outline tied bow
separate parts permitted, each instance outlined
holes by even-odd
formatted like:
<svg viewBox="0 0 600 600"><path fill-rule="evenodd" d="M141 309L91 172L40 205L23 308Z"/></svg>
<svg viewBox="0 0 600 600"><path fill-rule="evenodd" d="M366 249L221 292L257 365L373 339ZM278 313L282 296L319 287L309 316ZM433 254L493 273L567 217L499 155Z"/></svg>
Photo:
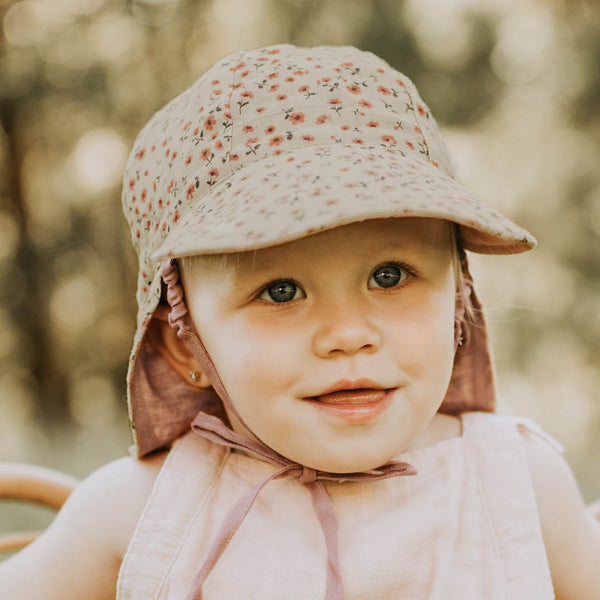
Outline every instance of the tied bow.
<svg viewBox="0 0 600 600"><path fill-rule="evenodd" d="M199 435L213 442L245 453L270 463L278 468L271 474L238 500L227 516L210 549L204 563L197 574L190 592L185 600L202 600L203 596L202 588L211 571L244 520L258 494L269 481L284 477L291 477L307 487L310 493L313 507L324 535L328 557L326 591L325 600L344 600L344 595L339 561L338 536L338 524L334 506L321 481L352 481L357 482L379 480L402 475L413 475L417 472L410 464L396 461L390 462L377 469L360 473L331 473L320 471L292 462L260 442L247 439L231 430L219 418L200 412L192 423L192 430Z"/></svg>

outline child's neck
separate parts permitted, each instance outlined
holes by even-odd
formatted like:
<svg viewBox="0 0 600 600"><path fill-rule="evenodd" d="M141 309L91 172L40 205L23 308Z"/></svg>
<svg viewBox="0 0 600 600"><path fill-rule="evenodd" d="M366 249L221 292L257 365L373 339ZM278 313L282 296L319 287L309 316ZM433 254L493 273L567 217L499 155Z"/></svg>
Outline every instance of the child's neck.
<svg viewBox="0 0 600 600"><path fill-rule="evenodd" d="M407 450L412 450L423 447L428 446L447 439L458 437L462 436L462 423L460 417L437 413L423 431L421 431L409 446Z"/></svg>

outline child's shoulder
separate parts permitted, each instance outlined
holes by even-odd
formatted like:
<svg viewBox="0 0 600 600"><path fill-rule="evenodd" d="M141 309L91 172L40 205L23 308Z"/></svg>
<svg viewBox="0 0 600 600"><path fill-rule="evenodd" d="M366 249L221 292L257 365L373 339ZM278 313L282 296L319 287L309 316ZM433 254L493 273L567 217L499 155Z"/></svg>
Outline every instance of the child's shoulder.
<svg viewBox="0 0 600 600"><path fill-rule="evenodd" d="M80 484L69 498L50 527L32 544L0 566L0 588L16 600L35 597L45 597L84 600L114 599L118 574L122 559L167 453L162 453L143 460L126 457L107 464L93 473ZM64 568L72 564L75 568Z"/></svg>
<svg viewBox="0 0 600 600"><path fill-rule="evenodd" d="M80 496L79 501L90 514L103 514L106 518L105 526L114 538L113 544L120 557L124 555L142 511L152 491L154 484L169 452L162 452L142 459L125 456L103 466L83 481L77 492Z"/></svg>
<svg viewBox="0 0 600 600"><path fill-rule="evenodd" d="M518 429L522 435L524 452L534 492L549 563L555 588L556 598L595 598L600 585L600 573L597 568L600 551L600 525L587 510L573 474L562 454L560 445L533 423L525 420L517 423Z"/></svg>

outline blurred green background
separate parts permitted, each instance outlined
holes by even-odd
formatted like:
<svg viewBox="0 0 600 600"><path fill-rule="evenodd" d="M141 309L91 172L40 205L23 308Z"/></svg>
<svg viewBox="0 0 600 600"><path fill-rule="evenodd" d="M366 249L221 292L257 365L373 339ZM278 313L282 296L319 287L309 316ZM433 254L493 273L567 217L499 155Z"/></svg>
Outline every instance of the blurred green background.
<svg viewBox="0 0 600 600"><path fill-rule="evenodd" d="M587 502L600 495L600 2L567 0L241 0L0 0L0 409L0 460L35 462L83 476L109 460L125 454L130 443L125 406L125 372L134 326L135 261L120 206L120 178L126 156L137 132L157 109L190 84L217 59L236 50L287 41L302 45L349 44L375 52L412 78L441 125L459 166L462 182L537 235L541 247L524 257L473 257L473 271L490 320L501 394L501 410L532 417L563 444Z"/></svg>

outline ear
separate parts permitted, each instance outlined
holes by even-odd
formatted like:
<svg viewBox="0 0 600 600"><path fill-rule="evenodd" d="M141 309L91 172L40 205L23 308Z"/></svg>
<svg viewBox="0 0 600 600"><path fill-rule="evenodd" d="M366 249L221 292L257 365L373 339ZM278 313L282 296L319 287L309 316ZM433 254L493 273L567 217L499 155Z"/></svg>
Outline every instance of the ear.
<svg viewBox="0 0 600 600"><path fill-rule="evenodd" d="M209 379L201 370L199 364L184 341L178 337L175 329L168 324L169 307L159 304L148 327L147 334L148 339L175 371L181 375L188 382L197 387L207 388L211 386ZM195 378L190 378L193 373Z"/></svg>

